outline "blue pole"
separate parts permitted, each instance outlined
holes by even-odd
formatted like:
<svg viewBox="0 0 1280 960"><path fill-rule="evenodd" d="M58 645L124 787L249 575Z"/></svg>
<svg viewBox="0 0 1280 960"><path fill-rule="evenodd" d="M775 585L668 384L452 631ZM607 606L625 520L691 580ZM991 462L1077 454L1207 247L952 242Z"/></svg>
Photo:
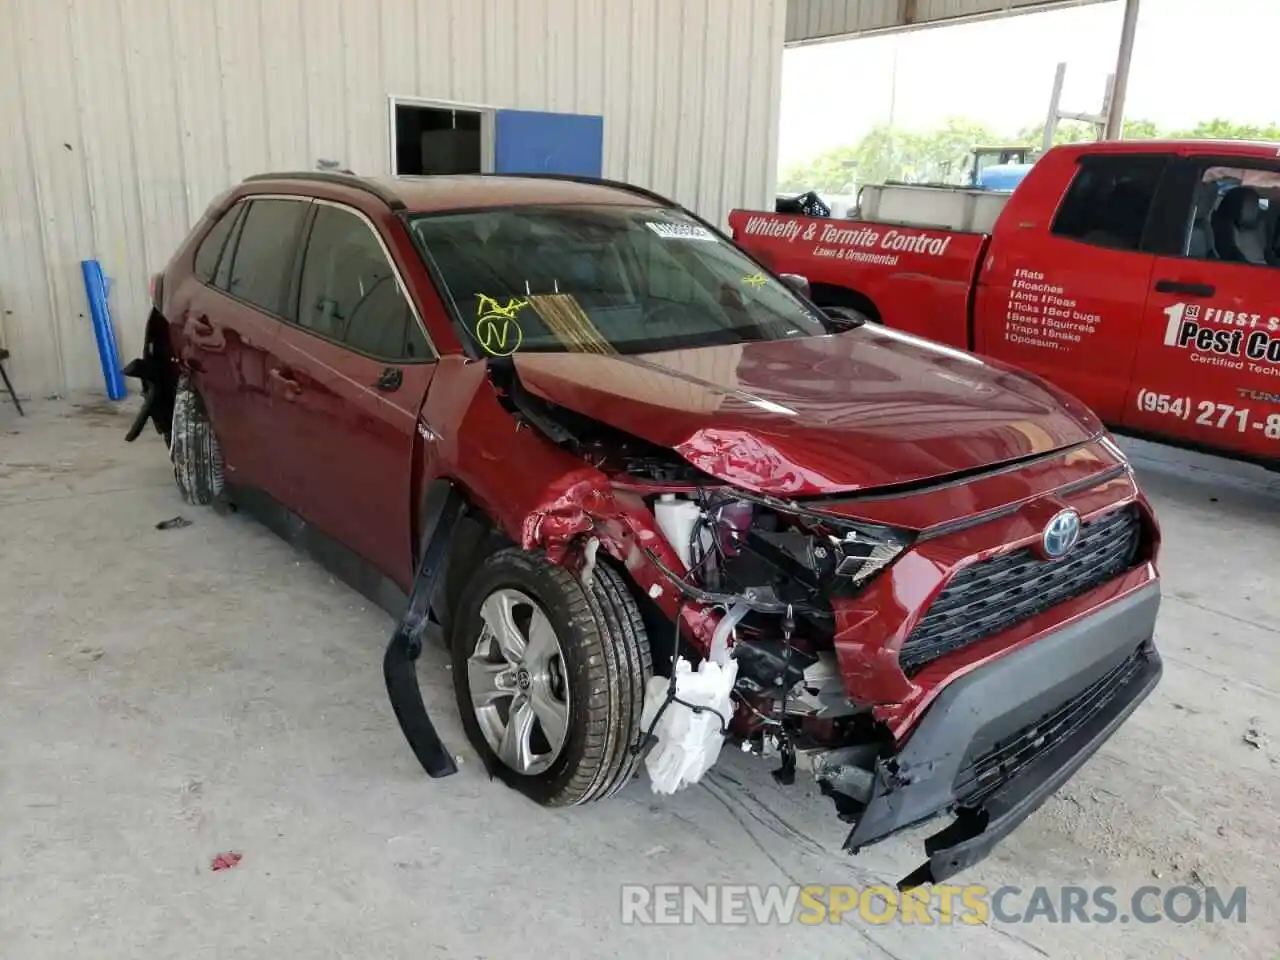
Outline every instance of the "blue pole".
<svg viewBox="0 0 1280 960"><path fill-rule="evenodd" d="M114 401L123 399L127 393L119 362L113 326L108 303L106 281L98 260L83 260L81 264L90 311L108 398Z"/></svg>

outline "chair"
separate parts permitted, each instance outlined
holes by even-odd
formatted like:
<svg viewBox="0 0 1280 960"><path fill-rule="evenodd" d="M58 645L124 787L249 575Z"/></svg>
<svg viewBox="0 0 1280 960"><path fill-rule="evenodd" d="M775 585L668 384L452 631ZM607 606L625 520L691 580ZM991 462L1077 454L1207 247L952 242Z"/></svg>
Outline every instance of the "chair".
<svg viewBox="0 0 1280 960"><path fill-rule="evenodd" d="M0 346L0 376L20 416L25 415L14 388L4 368L3 362L9 359L11 353L5 348Z"/></svg>
<svg viewBox="0 0 1280 960"><path fill-rule="evenodd" d="M1266 245L1266 230L1261 211L1261 194L1251 187L1235 187L1224 195L1212 217L1212 224L1217 252L1222 260L1262 265L1267 263Z"/></svg>

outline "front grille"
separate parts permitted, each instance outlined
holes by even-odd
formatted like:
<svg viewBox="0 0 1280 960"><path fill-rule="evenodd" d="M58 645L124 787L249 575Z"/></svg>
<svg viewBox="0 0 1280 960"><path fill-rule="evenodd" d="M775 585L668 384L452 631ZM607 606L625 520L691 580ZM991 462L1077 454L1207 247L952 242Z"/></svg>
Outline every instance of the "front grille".
<svg viewBox="0 0 1280 960"><path fill-rule="evenodd" d="M903 670L911 674L937 658L1009 628L1053 606L1080 595L1122 573L1134 563L1140 538L1141 524L1137 506L1128 506L1083 523L1079 540L1069 555L1057 560L1042 559L1029 548L969 566L953 577L903 644L899 657Z"/></svg>
<svg viewBox="0 0 1280 960"><path fill-rule="evenodd" d="M1140 648L1122 663L1068 701L1012 735L996 743L992 748L972 760L962 768L953 785L954 795L959 806L977 807L1038 757L1072 735L1101 710L1131 681L1144 664L1144 653Z"/></svg>

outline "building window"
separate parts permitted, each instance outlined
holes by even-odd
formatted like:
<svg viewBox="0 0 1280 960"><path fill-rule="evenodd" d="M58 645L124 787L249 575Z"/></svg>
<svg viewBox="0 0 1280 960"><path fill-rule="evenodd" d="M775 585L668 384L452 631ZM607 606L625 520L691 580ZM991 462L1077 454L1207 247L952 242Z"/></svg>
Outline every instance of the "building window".
<svg viewBox="0 0 1280 960"><path fill-rule="evenodd" d="M434 105L393 99L391 105L393 132L393 173L398 176L412 176L480 173L488 169L485 111L449 105Z"/></svg>

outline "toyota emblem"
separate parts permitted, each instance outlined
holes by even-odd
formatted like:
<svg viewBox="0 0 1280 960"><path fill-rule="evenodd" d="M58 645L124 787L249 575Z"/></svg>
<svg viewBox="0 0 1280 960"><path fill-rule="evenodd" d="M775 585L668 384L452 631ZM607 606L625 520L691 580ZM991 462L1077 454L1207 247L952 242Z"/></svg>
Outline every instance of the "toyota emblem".
<svg viewBox="0 0 1280 960"><path fill-rule="evenodd" d="M1059 512L1046 525L1042 537L1042 545L1045 555L1051 559L1061 558L1073 548L1079 539L1081 524L1080 516L1076 510L1068 508Z"/></svg>

